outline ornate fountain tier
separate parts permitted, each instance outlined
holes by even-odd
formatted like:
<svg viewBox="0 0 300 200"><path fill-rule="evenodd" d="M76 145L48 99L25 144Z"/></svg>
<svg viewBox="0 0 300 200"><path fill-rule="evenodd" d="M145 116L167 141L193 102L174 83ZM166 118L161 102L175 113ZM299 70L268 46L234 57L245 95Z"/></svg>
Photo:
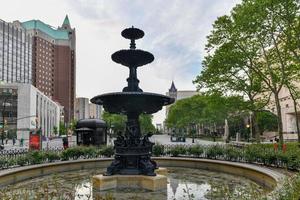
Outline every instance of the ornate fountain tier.
<svg viewBox="0 0 300 200"><path fill-rule="evenodd" d="M121 34L124 38L132 40L136 40L142 38L144 36L144 32L141 30L137 28L135 28L132 26L131 28L127 28L122 31Z"/></svg>
<svg viewBox="0 0 300 200"><path fill-rule="evenodd" d="M114 53L111 57L113 61L119 64L129 67L139 67L150 63L154 60L154 56L150 53L149 52L137 49L127 49L125 50L121 50Z"/></svg>
<svg viewBox="0 0 300 200"><path fill-rule="evenodd" d="M174 102L174 99L167 96L153 93L143 92L117 92L115 93L108 93L97 96L91 99L91 102L95 104L99 104L103 105L104 109L108 112L116 114L127 114L128 112L132 113L133 112L137 113L152 114L162 109L163 106L168 105Z"/></svg>

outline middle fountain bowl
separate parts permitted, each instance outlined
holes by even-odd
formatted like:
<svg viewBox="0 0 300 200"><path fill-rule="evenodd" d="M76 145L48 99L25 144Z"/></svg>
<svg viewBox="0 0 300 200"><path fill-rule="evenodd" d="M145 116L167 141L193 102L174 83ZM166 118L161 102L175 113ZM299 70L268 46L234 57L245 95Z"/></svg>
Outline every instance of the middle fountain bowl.
<svg viewBox="0 0 300 200"><path fill-rule="evenodd" d="M108 93L97 96L91 99L92 103L103 105L104 108L107 112L117 114L125 114L129 112L134 112L138 113L151 114L155 113L162 109L163 106L168 105L174 102L174 99L167 96L153 93L145 92L116 92L114 93Z"/></svg>

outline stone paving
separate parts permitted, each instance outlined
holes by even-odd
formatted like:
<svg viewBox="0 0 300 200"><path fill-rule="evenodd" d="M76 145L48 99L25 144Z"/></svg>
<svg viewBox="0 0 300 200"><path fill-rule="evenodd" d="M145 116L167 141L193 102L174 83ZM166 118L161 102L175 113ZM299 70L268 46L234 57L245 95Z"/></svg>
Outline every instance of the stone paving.
<svg viewBox="0 0 300 200"><path fill-rule="evenodd" d="M171 142L170 137L170 135L154 135L149 139L153 142L157 144L170 145L172 144L177 145L185 145L196 144L207 145L222 144L222 142L215 142L204 140L198 139L194 139L194 143L192 143L192 138L186 138L186 142ZM43 141L43 147L44 149L49 148L63 148L62 138L56 138L51 140L45 141ZM8 140L7 145L5 140L4 142L4 148L5 150L14 149L21 149L28 148L28 141L25 141L23 146L20 146L20 142L21 141L17 140L15 145L12 144L12 140ZM71 141L71 146L76 145L76 137L74 136L68 141ZM113 139L108 139L108 144L111 145L113 144Z"/></svg>

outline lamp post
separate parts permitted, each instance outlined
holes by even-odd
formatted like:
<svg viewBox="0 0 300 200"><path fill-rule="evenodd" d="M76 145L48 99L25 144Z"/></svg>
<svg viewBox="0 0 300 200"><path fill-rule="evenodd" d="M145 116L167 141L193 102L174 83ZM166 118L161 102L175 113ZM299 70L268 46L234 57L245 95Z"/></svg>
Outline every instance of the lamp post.
<svg viewBox="0 0 300 200"><path fill-rule="evenodd" d="M250 130L249 135L250 133L249 137L252 141L253 135L253 121L252 117L253 113L252 110L249 114L249 122L250 128L249 126Z"/></svg>
<svg viewBox="0 0 300 200"><path fill-rule="evenodd" d="M246 125L247 129L247 140L249 143L250 131L250 124L248 124Z"/></svg>

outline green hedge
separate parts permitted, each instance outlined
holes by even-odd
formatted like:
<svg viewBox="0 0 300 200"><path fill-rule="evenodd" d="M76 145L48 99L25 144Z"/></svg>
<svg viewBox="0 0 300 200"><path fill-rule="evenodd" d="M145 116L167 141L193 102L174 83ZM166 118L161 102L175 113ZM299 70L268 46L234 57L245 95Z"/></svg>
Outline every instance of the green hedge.
<svg viewBox="0 0 300 200"><path fill-rule="evenodd" d="M164 155L164 146L165 145L157 144L153 146L152 153L154 156L160 156Z"/></svg>
<svg viewBox="0 0 300 200"><path fill-rule="evenodd" d="M174 157L180 156L197 157L211 159L227 160L229 161L242 162L262 164L268 166L286 168L290 170L300 170L300 149L297 143L288 143L285 152L279 150L275 150L273 144L253 144L238 148L230 145L217 145L207 146L195 145L191 146L179 145L171 145L167 146L159 145L154 145L153 150L153 155L158 156L162 156L166 155Z"/></svg>
<svg viewBox="0 0 300 200"><path fill-rule="evenodd" d="M1 157L0 160L0 168L2 169L11 167L16 166L21 166L37 164L45 163L50 162L61 161L72 160L94 158L103 157L110 157L114 154L114 150L112 146L104 146L101 148L76 146L78 147L75 147L69 148L60 152L52 151L30 151L27 153L23 155L19 155L14 157Z"/></svg>
<svg viewBox="0 0 300 200"><path fill-rule="evenodd" d="M239 162L256 163L265 165L286 168L292 170L300 170L300 149L297 143L288 143L287 145L286 152L274 150L273 144L254 144L239 148L228 145L220 145L206 146L196 145L190 146L178 145L166 146L158 144L153 146L153 155L156 156L173 156L171 157L183 156L212 159L218 159ZM26 154L8 158L4 156L0 158L0 168L7 168L13 166L20 166L65 160L71 160L103 157L110 157L114 154L114 150L112 146L105 146L101 148L77 146L79 147L75 147L69 148L60 152L50 151L32 151Z"/></svg>

